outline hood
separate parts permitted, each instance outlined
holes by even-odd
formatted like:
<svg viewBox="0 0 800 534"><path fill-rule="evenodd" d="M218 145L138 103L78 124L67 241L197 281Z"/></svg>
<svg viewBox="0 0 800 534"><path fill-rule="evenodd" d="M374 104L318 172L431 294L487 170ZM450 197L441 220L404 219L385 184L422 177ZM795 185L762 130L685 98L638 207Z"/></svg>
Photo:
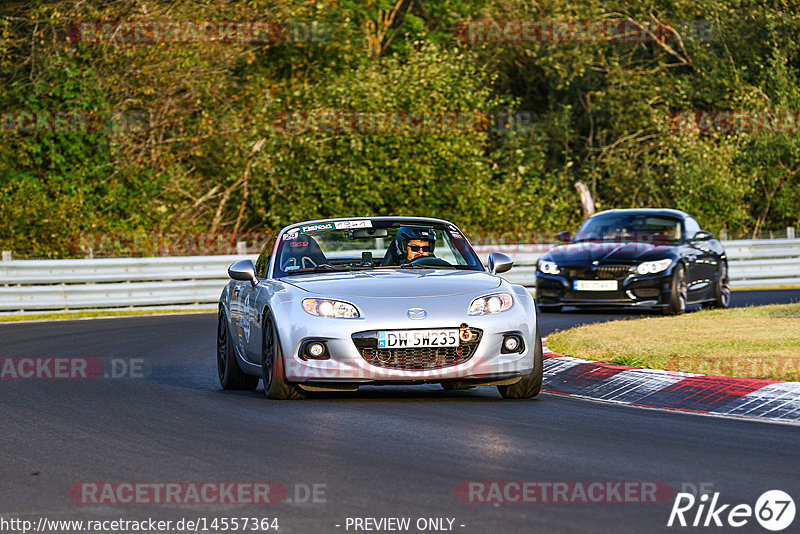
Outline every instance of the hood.
<svg viewBox="0 0 800 534"><path fill-rule="evenodd" d="M333 297L392 298L416 298L449 296L472 293L492 291L500 286L502 279L482 271L467 271L416 269L405 268L369 271L360 271L333 273L317 273L305 275L295 275L282 278L282 282L288 283L312 293Z"/></svg>
<svg viewBox="0 0 800 534"><path fill-rule="evenodd" d="M553 261L560 264L582 264L597 261L603 264L634 264L644 261L675 257L675 247L671 246L637 242L620 243L610 242L581 242L579 243L572 243L556 247L542 256L543 260Z"/></svg>

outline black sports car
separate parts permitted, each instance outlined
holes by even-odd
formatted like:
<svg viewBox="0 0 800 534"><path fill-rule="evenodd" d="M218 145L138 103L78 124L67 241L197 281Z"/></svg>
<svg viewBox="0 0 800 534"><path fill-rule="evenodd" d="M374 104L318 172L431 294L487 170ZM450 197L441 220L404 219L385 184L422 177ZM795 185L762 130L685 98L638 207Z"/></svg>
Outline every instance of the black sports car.
<svg viewBox="0 0 800 534"><path fill-rule="evenodd" d="M619 306L658 307L671 314L684 313L687 304L702 303L704 307L728 307L730 298L730 290L726 256L722 245L691 216L681 211L666 209L620 209L601 212L586 220L574 237L568 232L561 232L555 237L567 244L556 246L539 259L537 271L537 300L542 311L560 311L562 306L596 307Z"/></svg>

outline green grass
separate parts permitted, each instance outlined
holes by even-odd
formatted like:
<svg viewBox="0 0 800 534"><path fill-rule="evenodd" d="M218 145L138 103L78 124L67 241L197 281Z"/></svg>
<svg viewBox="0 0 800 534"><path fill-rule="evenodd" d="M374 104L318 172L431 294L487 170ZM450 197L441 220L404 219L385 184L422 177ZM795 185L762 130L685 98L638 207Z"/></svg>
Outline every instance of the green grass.
<svg viewBox="0 0 800 534"><path fill-rule="evenodd" d="M586 325L549 335L547 344L550 349L560 354L634 367L654 368L713 375L735 376L794 381L800 380L800 303L740 308L725 310L705 310L674 317L656 317Z"/></svg>

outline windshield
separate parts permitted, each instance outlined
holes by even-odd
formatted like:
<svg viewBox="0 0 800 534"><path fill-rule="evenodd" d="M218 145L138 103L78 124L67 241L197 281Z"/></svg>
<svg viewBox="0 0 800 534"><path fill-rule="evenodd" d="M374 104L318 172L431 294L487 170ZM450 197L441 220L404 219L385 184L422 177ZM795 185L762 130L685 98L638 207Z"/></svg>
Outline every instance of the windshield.
<svg viewBox="0 0 800 534"><path fill-rule="evenodd" d="M681 223L680 219L667 216L638 213L630 213L626 214L612 214L595 216L586 221L578 231L573 239L574 242L585 241L641 242L668 245L681 243L682 238Z"/></svg>
<svg viewBox="0 0 800 534"><path fill-rule="evenodd" d="M440 223L396 220L354 220L322 222L306 225L299 225L287 231L278 246L275 277L304 273L399 268L420 268L474 270L480 271L484 269L479 259L461 232L454 226Z"/></svg>

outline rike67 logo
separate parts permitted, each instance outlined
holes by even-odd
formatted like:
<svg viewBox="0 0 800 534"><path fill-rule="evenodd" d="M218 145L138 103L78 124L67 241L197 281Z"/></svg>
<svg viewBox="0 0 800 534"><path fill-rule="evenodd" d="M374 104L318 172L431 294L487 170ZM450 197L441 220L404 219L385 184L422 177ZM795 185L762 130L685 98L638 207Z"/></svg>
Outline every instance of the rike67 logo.
<svg viewBox="0 0 800 534"><path fill-rule="evenodd" d="M713 495L703 494L697 497L691 493L677 493L668 521L667 526L695 527L724 526L737 528L749 524L753 518L764 528L771 531L781 531L789 527L794 521L796 510L792 497L782 490L771 490L762 494L756 501L753 507L748 504L720 504L720 493L716 491Z"/></svg>

